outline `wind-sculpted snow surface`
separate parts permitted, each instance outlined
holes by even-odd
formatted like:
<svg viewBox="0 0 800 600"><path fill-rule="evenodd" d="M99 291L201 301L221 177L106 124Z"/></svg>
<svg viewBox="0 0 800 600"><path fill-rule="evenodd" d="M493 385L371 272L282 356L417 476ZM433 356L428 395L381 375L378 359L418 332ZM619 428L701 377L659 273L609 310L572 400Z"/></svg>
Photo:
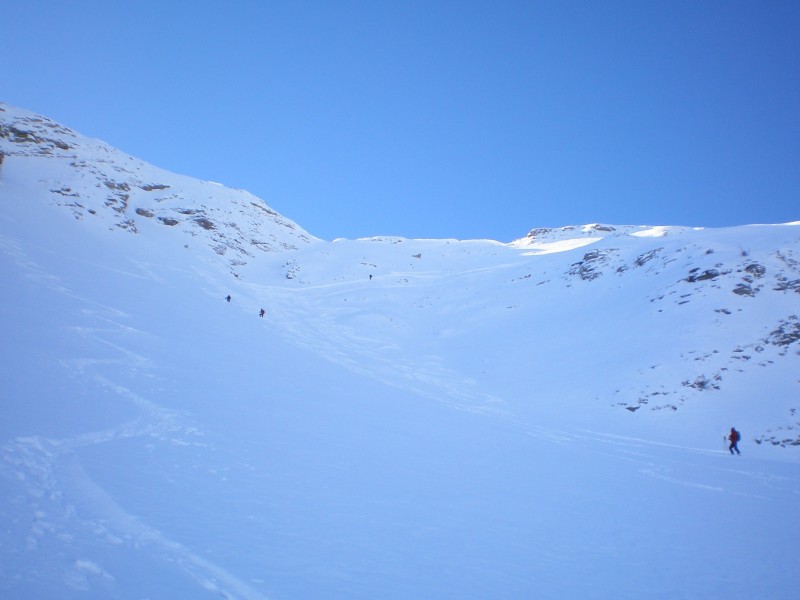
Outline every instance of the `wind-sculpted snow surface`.
<svg viewBox="0 0 800 600"><path fill-rule="evenodd" d="M10 598L189 598L268 599L447 598L794 598L798 587L798 390L799 224L724 229L592 225L535 231L514 243L381 237L323 243L245 192L171 175L28 112L0 105L0 266L7 295L0 307L4 356L0 385L5 413L0 425L0 596ZM743 432L742 456L730 456L723 435L733 426Z"/></svg>

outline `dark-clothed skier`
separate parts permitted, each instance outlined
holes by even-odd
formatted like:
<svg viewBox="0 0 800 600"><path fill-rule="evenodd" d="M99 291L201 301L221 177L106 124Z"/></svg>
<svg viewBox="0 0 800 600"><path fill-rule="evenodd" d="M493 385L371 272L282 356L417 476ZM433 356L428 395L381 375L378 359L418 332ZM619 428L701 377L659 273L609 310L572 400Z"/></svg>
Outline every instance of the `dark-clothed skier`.
<svg viewBox="0 0 800 600"><path fill-rule="evenodd" d="M263 318L265 314L265 309L261 308L260 311L259 316Z"/></svg>
<svg viewBox="0 0 800 600"><path fill-rule="evenodd" d="M227 295L225 299L226 299L228 303L229 302L231 301L231 295Z"/></svg>
<svg viewBox="0 0 800 600"><path fill-rule="evenodd" d="M737 446L738 442L741 438L740 433L732 426L728 439L730 442L729 450L732 455L735 453L739 456L741 454Z"/></svg>

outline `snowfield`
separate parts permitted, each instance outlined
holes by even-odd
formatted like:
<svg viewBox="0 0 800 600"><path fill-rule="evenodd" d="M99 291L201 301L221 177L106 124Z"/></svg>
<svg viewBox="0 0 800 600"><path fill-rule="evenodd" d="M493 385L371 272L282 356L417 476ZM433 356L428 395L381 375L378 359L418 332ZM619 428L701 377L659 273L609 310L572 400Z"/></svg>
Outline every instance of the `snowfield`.
<svg viewBox="0 0 800 600"><path fill-rule="evenodd" d="M591 225L534 230L516 242L405 239L387 236L356 240L321 241L247 192L171 174L24 110L0 104L0 271L4 282L0 440L0 595L5 598L114 599L220 598L235 599L728 599L795 600L800 588L800 414L800 223L729 228ZM743 433L742 456L730 457L724 437L732 425Z"/></svg>

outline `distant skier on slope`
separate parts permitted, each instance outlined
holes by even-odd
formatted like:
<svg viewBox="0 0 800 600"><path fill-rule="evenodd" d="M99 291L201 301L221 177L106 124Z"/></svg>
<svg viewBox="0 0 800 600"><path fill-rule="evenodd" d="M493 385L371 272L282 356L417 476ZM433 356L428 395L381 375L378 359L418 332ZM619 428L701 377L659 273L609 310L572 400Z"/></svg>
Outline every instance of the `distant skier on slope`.
<svg viewBox="0 0 800 600"><path fill-rule="evenodd" d="M227 295L225 299L230 303L231 301L231 295Z"/></svg>
<svg viewBox="0 0 800 600"><path fill-rule="evenodd" d="M260 311L259 316L263 318L265 314L265 309L261 308Z"/></svg>
<svg viewBox="0 0 800 600"><path fill-rule="evenodd" d="M730 441L729 450L732 455L734 454L734 450L737 455L741 454L738 448L737 444L741 438L741 434L732 426L728 439Z"/></svg>

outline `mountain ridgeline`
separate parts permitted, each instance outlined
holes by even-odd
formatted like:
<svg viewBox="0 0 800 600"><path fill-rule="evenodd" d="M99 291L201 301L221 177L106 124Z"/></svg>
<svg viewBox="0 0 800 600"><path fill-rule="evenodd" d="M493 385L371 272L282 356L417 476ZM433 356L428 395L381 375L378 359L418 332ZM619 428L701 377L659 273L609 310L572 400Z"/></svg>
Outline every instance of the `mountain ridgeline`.
<svg viewBox="0 0 800 600"><path fill-rule="evenodd" d="M0 596L9 598L118 599L164 598L307 599L575 598L632 600L674 598L797 598L800 424L800 223L724 228L602 224L534 229L516 241L413 239L384 235L365 239L322 241L247 192L170 173L28 111L0 104L0 268L6 293L1 309L3 359L0 371ZM733 457L726 435L734 425L743 436Z"/></svg>
<svg viewBox="0 0 800 600"><path fill-rule="evenodd" d="M464 360L462 377L483 380L480 393L506 406L520 401L502 397L492 386L493 375L535 371L553 373L546 360L570 361L570 388L575 388L575 375L585 374L579 394L563 391L561 397L637 413L669 411L680 424L682 408L714 398L714 409L737 414L747 404L761 416L749 433L755 442L783 446L800 446L798 359L800 348L800 224L752 225L717 230L697 227L591 225L533 229L524 237L507 244L486 240L414 240L392 237L326 242L314 237L249 193L163 171L39 115L0 104L0 148L2 152L3 212L12 213L18 203L40 203L44 209L72 216L73 236L100 229L130 239L147 238L169 247L181 246L194 260L224 268L232 279L229 285L268 284L292 295L324 285L365 285L366 278L391 282L393 293L408 302L407 318L429 334L439 356L448 357L447 337L479 356L484 329L509 334L497 342L509 352L481 361ZM391 343L402 337L404 328L392 314L376 315L373 303L363 307L363 332L357 332L359 298L350 298L352 336L384 336ZM544 330L559 352L519 361L515 342L529 344ZM570 340L580 347L589 338L595 351L580 364L582 353L570 351ZM326 309L316 310L317 336L324 336ZM598 371L598 356L619 358ZM36 223L17 222L17 227L36 228ZM468 333L473 322L478 339ZM332 342L318 339L320 349Z"/></svg>

